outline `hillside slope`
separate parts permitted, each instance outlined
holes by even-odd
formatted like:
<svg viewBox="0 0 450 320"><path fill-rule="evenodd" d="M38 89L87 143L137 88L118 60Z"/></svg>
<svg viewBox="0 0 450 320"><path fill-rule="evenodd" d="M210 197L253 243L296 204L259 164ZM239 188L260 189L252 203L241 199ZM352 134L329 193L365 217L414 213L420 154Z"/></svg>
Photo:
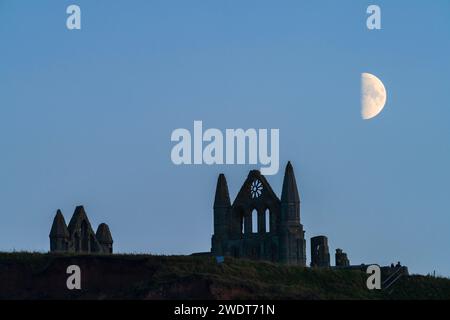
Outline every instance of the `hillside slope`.
<svg viewBox="0 0 450 320"><path fill-rule="evenodd" d="M213 258L206 256L100 255L61 255L30 253L0 253L0 299L450 299L450 279L415 276L403 277L393 288L392 292L366 290L367 275L359 271L337 270L322 270L227 258L224 264L217 264ZM66 286L67 275L66 270L69 265L79 265L82 273L82 290L69 291Z"/></svg>

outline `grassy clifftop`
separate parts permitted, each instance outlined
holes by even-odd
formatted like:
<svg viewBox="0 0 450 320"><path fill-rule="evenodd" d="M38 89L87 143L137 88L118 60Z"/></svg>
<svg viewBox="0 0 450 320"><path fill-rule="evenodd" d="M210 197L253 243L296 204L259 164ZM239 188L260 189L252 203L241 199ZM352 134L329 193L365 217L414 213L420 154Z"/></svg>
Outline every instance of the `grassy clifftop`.
<svg viewBox="0 0 450 320"><path fill-rule="evenodd" d="M406 276L393 286L392 291L369 291L366 287L367 274L358 271L340 270L322 270L227 258L223 264L217 264L213 258L206 256L100 255L60 255L29 253L0 253L0 299L231 299L450 299L450 279L419 276ZM67 267L74 264L80 266L82 274L82 290L69 291L66 287Z"/></svg>

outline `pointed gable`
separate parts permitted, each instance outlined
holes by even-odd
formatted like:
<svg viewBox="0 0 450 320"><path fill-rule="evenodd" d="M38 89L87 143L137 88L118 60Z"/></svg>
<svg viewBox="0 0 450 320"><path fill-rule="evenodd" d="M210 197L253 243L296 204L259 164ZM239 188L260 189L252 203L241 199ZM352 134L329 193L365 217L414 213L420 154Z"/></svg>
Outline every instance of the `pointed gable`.
<svg viewBox="0 0 450 320"><path fill-rule="evenodd" d="M88 226L89 231L93 233L93 231L90 223L86 213L83 206L77 206L71 219L69 223L68 229L71 235L72 234L77 230L80 229L83 222L84 220Z"/></svg>
<svg viewBox="0 0 450 320"><path fill-rule="evenodd" d="M232 206L258 206L258 204L271 205L279 204L280 200L279 199L266 179L260 172L259 170L251 170L247 178L241 188Z"/></svg>
<svg viewBox="0 0 450 320"><path fill-rule="evenodd" d="M300 201L299 193L298 192L297 185L292 165L290 161L289 161L287 165L285 170L285 174L283 184L281 200L284 203L299 203Z"/></svg>
<svg viewBox="0 0 450 320"><path fill-rule="evenodd" d="M69 232L67 228L66 223L61 211L58 209L53 221L49 237L54 238L65 238L69 237Z"/></svg>

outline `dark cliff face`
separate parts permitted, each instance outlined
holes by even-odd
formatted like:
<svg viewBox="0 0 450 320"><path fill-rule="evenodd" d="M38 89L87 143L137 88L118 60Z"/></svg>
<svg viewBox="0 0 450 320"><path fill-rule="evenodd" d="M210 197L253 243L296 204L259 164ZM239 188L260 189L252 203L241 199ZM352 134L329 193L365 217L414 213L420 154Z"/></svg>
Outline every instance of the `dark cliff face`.
<svg viewBox="0 0 450 320"><path fill-rule="evenodd" d="M229 290L222 290L213 286L211 280L194 272L188 273L176 268L177 260L165 257L128 255L57 255L53 254L45 255L20 253L16 255L8 254L0 258L0 299L80 299L85 300L112 299L220 299L235 298L235 294L243 293L239 289L231 291L234 295L229 296ZM81 290L68 290L66 283L71 274L67 274L67 268L72 265L80 266L81 273ZM197 259L192 257L186 257L190 260Z"/></svg>
<svg viewBox="0 0 450 320"><path fill-rule="evenodd" d="M450 279L416 276L406 276L388 292L382 291L369 291L366 286L367 274L361 271L320 269L315 269L238 259L226 258L224 263L218 265L212 256L163 256L141 255L65 255L21 253L0 253L0 299L87 299L91 300L104 299L201 299L205 300L214 299L226 300L231 299L409 299L450 299ZM67 266L76 265L81 268L81 290L68 290L66 284L68 277Z"/></svg>
<svg viewBox="0 0 450 320"><path fill-rule="evenodd" d="M50 256L40 265L33 265L33 263L20 261L12 261L0 262L0 299L73 299L126 298L126 297L135 298L129 290L140 283L143 279L143 274L150 279L155 270L152 266L147 266L142 259L111 259L106 256ZM78 265L81 270L81 290L68 290L66 282L70 274L66 274L69 265Z"/></svg>

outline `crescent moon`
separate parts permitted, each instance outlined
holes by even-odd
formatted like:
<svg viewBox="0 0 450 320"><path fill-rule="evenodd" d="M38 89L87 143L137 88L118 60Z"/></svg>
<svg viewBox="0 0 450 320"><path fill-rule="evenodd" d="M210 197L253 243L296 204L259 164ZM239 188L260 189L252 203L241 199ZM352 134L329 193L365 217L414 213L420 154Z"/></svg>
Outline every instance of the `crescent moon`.
<svg viewBox="0 0 450 320"><path fill-rule="evenodd" d="M387 99L387 95L385 87L380 79L372 74L366 73L362 73L361 78L361 113L362 119L366 120L371 119L377 116L383 109L385 105Z"/></svg>

